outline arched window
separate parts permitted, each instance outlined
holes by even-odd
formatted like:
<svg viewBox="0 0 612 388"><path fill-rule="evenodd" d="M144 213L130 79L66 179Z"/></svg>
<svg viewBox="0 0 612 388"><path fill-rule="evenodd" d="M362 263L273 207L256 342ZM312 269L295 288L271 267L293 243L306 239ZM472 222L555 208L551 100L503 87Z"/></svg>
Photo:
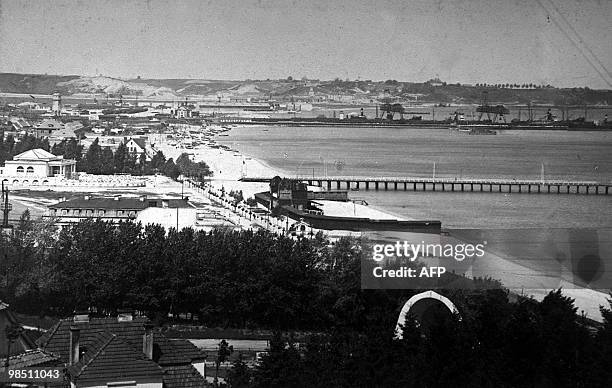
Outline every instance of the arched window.
<svg viewBox="0 0 612 388"><path fill-rule="evenodd" d="M16 170L17 173L20 174L24 172L24 170L23 166L18 166Z"/></svg>
<svg viewBox="0 0 612 388"><path fill-rule="evenodd" d="M34 170L32 166L28 166L30 167L27 167L26 173L30 174L35 172L34 171Z"/></svg>

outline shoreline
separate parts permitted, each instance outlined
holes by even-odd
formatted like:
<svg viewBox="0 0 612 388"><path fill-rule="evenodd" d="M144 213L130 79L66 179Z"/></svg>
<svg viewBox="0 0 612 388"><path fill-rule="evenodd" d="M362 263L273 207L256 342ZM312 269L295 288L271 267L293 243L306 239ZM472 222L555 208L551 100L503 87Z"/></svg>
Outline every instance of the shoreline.
<svg viewBox="0 0 612 388"><path fill-rule="evenodd" d="M159 149L169 158L175 159L183 152L192 154L195 161L205 161L215 173L210 180L210 184L218 189L222 187L227 191L232 190L242 190L246 199L256 192L267 190L267 184L243 182L238 181L245 169L249 175L268 176L292 176L286 171L275 168L267 162L236 150L219 149L204 145L191 149L178 148L168 145L160 145ZM598 290L584 289L574 289L570 287L564 287L564 290L571 290L571 295L575 300L576 306L593 319L600 321L602 319L598 307L606 302L608 295ZM384 218L406 219L406 217L396 214L378 206L370 206L358 205L364 207L371 212L384 214ZM529 295L539 300L546 296L551 289L524 289ZM503 268L521 266L512 260L504 257L497 257L496 263ZM535 276L542 276L542 274L536 271ZM336 209L336 211L343 211L347 209ZM349 217L353 214L343 214ZM569 282L566 281L566 285L570 286ZM490 252L489 255L497 256ZM506 287L503 281L502 286Z"/></svg>
<svg viewBox="0 0 612 388"><path fill-rule="evenodd" d="M226 190L241 190L245 199L254 196L255 193L268 190L268 184L264 183L244 182L238 180L244 175L267 176L280 176L291 177L289 171L274 167L267 162L248 154L233 149L229 150L202 145L192 149L177 148L168 144L156 144L156 149L161 150L167 158L175 159L183 153L189 153L195 162L203 161L209 165L214 175L207 181L218 189L222 188ZM366 213L376 215L378 214L380 219L391 219L406 220L407 218L378 206L362 205L355 205ZM335 209L342 213L339 215L350 217L352 212L345 209Z"/></svg>

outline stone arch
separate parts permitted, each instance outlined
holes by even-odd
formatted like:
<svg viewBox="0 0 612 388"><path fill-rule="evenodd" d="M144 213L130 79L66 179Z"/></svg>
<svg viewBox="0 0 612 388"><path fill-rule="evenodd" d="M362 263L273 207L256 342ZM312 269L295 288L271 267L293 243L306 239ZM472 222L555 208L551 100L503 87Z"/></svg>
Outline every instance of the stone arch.
<svg viewBox="0 0 612 388"><path fill-rule="evenodd" d="M29 184L29 181L27 180L23 180L22 183L24 186Z"/></svg>
<svg viewBox="0 0 612 388"><path fill-rule="evenodd" d="M47 180L43 180L42 183L42 185L46 185L50 182Z"/></svg>
<svg viewBox="0 0 612 388"><path fill-rule="evenodd" d="M39 183L39 181L37 180L33 180L32 183L32 185L38 185Z"/></svg>
<svg viewBox="0 0 612 388"><path fill-rule="evenodd" d="M452 314L459 314L458 310L452 301L444 296L430 290L414 295L406 302L402 308L396 324L395 333L395 339L403 339L402 327L409 312L412 313L419 319L433 306L444 306Z"/></svg>
<svg viewBox="0 0 612 388"><path fill-rule="evenodd" d="M13 179L13 184L16 185L20 184L19 183L19 180L15 179L14 181Z"/></svg>

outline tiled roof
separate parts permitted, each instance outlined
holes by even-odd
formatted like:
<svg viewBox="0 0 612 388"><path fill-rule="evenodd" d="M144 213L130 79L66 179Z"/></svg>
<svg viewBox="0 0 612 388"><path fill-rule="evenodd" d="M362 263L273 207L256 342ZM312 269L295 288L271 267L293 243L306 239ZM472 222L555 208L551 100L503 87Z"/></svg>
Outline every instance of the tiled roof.
<svg viewBox="0 0 612 388"><path fill-rule="evenodd" d="M151 201L156 203L155 207L161 207L163 198L147 198L143 200L133 197L122 197L118 200L112 197L97 197L86 199L83 197L71 199L47 206L51 209L120 209L131 210L141 210L150 207ZM178 199L167 199L168 203L168 208L186 208L190 206L186 200Z"/></svg>
<svg viewBox="0 0 612 388"><path fill-rule="evenodd" d="M55 155L41 148L32 149L19 154L14 156L12 160L18 161L16 160L38 161L42 160L43 161L58 160L63 159L63 157Z"/></svg>
<svg viewBox="0 0 612 388"><path fill-rule="evenodd" d="M92 318L87 322L75 322L71 319L61 320L52 328L40 338L37 342L41 349L51 352L61 357L64 362L68 362L69 356L69 348L70 326L77 326L80 330L80 346L84 346L88 350L93 348L96 335L102 332L108 332L114 334L118 337L126 342L136 349L141 349L144 332L144 324L150 321L146 318L137 317L130 321L119 322L116 318Z"/></svg>
<svg viewBox="0 0 612 388"><path fill-rule="evenodd" d="M39 349L29 350L17 355L11 356L9 359L9 369L18 369L37 366L37 367L56 366L61 364L61 360L57 356ZM4 371L5 360L2 360L0 368L0 372Z"/></svg>
<svg viewBox="0 0 612 388"><path fill-rule="evenodd" d="M164 388L199 388L207 386L206 381L192 365L183 365L179 366L163 367L164 373L163 378Z"/></svg>
<svg viewBox="0 0 612 388"><path fill-rule="evenodd" d="M10 351L11 355L19 355L22 351L31 349L35 347L35 343L34 339L36 338L30 330L24 329L22 324L12 311L9 309L9 305L1 301L0 302L0 314L5 314L6 323L11 325L18 326L21 328L19 335L19 341L16 341L16 346L13 346ZM0 330L4 330L4 328L0 328ZM4 333L0 334L4 336Z"/></svg>
<svg viewBox="0 0 612 388"><path fill-rule="evenodd" d="M80 329L79 346L85 352L78 363L67 368L72 380L81 384L88 383L95 384L116 381L161 381L163 373L164 388L188 388L205 386L205 381L190 363L203 361L206 354L186 339L169 339L159 331L153 332L153 360L147 359L142 351L145 323L149 323L148 318L136 317L131 320L119 321L115 318L90 318L88 322L76 322L72 319L62 320L55 325L37 341L41 349L56 356L59 361L68 362L70 348L70 327L75 326Z"/></svg>
<svg viewBox="0 0 612 388"><path fill-rule="evenodd" d="M92 345L77 364L67 367L72 381L78 384L97 383L96 385L105 385L110 382L125 381L134 381L138 383L149 382L162 382L162 369L154 362L146 358L143 353L137 351L130 345L115 334L108 332L101 332L92 338Z"/></svg>
<svg viewBox="0 0 612 388"><path fill-rule="evenodd" d="M38 129L59 129L64 127L64 124L55 120L45 119L43 121L39 123L36 127Z"/></svg>
<svg viewBox="0 0 612 388"><path fill-rule="evenodd" d="M156 362L162 366L189 364L193 362L203 361L206 357L206 354L186 339L169 339L159 332L154 332L154 348L153 357Z"/></svg>

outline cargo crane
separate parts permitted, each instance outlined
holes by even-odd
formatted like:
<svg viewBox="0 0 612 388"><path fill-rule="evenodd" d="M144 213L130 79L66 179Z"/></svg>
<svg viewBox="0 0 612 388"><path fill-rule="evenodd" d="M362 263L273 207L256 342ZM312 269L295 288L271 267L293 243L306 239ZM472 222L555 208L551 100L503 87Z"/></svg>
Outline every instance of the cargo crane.
<svg viewBox="0 0 612 388"><path fill-rule="evenodd" d="M497 105L493 106L488 104L488 95L487 91L483 91L481 105L477 107L476 111L479 113L478 120L481 121L483 115L486 114L489 121L496 123L502 120L505 124L506 122L505 114L506 116L510 111L502 105ZM490 117L493 116L493 119Z"/></svg>

